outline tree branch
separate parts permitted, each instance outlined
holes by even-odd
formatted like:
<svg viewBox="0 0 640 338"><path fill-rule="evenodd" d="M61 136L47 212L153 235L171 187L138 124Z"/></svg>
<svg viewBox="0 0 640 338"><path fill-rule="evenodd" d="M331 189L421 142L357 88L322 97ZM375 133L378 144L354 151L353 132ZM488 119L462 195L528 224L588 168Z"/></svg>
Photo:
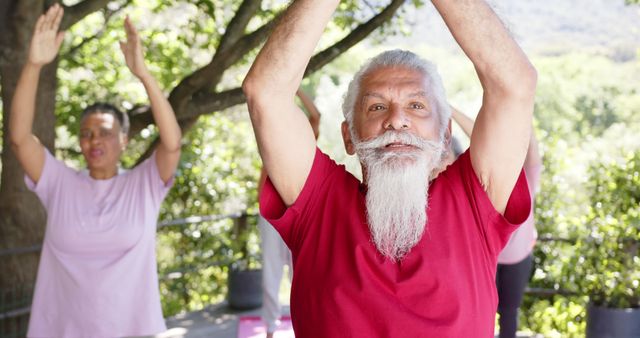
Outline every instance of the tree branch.
<svg viewBox="0 0 640 338"><path fill-rule="evenodd" d="M192 119L197 117L226 109L239 104L245 103L246 99L243 93L242 88L238 87L233 89L218 93L206 95L199 95L189 102L187 113L180 118L184 119Z"/></svg>
<svg viewBox="0 0 640 338"><path fill-rule="evenodd" d="M244 36L231 46L224 51L216 53L210 65L212 73L211 76L207 76L206 72L198 75L202 77L203 82L198 91L201 92L205 91L207 92L215 86L221 79L224 71L239 61L242 57L255 48L267 38L276 22L277 22L277 18L275 18L253 32Z"/></svg>
<svg viewBox="0 0 640 338"><path fill-rule="evenodd" d="M6 54L8 54L9 47L8 38L10 30L9 22L10 14L9 16L10 1L0 1L0 67L4 66L9 58Z"/></svg>
<svg viewBox="0 0 640 338"><path fill-rule="evenodd" d="M157 135L147 148L143 154L138 158L134 165L134 167L138 166L140 164L145 160L150 157L155 150L159 144L160 139Z"/></svg>
<svg viewBox="0 0 640 338"><path fill-rule="evenodd" d="M154 121L150 106L147 105L143 106L136 106L126 112L130 119L130 126L128 136L132 138L149 125L154 123Z"/></svg>
<svg viewBox="0 0 640 338"><path fill-rule="evenodd" d="M85 38L79 43L72 47L65 53L59 56L62 58L71 58L81 47L90 42L102 36L105 32L108 24L114 15L123 10L132 0L127 0L125 4L114 10L107 9L104 18L104 24L96 33L91 36Z"/></svg>
<svg viewBox="0 0 640 338"><path fill-rule="evenodd" d="M226 54L230 47L237 42L244 33L247 24L259 8L261 3L259 0L245 0L238 9L234 17L229 23L214 55L210 63L191 74L181 81L172 91L168 99L178 114L184 111L184 107L192 95L206 86L210 87L213 84L217 84L222 76L227 67L222 66L220 60L225 58L220 56Z"/></svg>
<svg viewBox="0 0 640 338"><path fill-rule="evenodd" d="M350 33L346 37L312 57L305 72L305 76L309 75L325 66L347 50L364 39L372 32L393 17L399 8L406 0L393 0L383 11L366 22L360 25Z"/></svg>
<svg viewBox="0 0 640 338"><path fill-rule="evenodd" d="M224 110L238 104L244 103L246 100L242 90L239 86L238 88L233 89L211 95L201 95L190 102L187 110L189 113L184 115L178 122L183 133L191 128L200 116ZM160 142L157 136L146 150L138 159L135 165L139 164L151 155ZM150 121L146 125L142 120L151 117L150 111L133 116L137 117L136 128L140 128L132 134L135 134L154 121ZM134 117L131 120L131 130L134 130Z"/></svg>
<svg viewBox="0 0 640 338"><path fill-rule="evenodd" d="M188 104L185 113L178 117L178 121L183 131L186 131L191 124L191 120L198 118L199 116L209 114L213 112L220 111L245 102L245 97L240 87L218 93L198 94ZM146 127L154 122L149 106L140 106L127 111L130 118L130 123L129 138L133 137Z"/></svg>
<svg viewBox="0 0 640 338"><path fill-rule="evenodd" d="M251 18L255 15L261 4L262 0L245 0L240 6L232 20L231 20L227 26L224 34L220 40L216 53L223 52L233 44L235 44L244 34L247 25Z"/></svg>
<svg viewBox="0 0 640 338"><path fill-rule="evenodd" d="M217 83L226 69L237 62L240 58L264 41L279 17L272 20L252 33L245 35L231 46L222 52L218 51L209 64L186 77L179 85L175 87L170 96L170 101L176 112L179 123L183 131L188 130L195 122L199 116L221 111L232 106L246 102L244 95L241 88L236 88L218 93L210 93L206 89ZM305 72L306 76L318 70L361 41L377 28L392 18L400 7L407 0L392 0L388 6L380 13L356 28L343 39L312 57ZM149 108L145 111L131 117L131 134L134 135L153 121ZM138 161L138 164L151 154L159 142L156 138ZM180 110L176 106L180 104Z"/></svg>
<svg viewBox="0 0 640 338"><path fill-rule="evenodd" d="M68 7L64 7L65 14L62 21L61 26L61 30L66 30L76 23L78 22L88 15L105 7L111 0L84 0L72 6Z"/></svg>
<svg viewBox="0 0 640 338"><path fill-rule="evenodd" d="M212 60L209 64L195 71L180 82L172 91L169 97L170 102L179 116L186 112L188 101L193 97L196 92L209 89L219 82L225 70L242 58L247 53L256 47L265 40L277 19L273 19L252 33L245 35L231 46L223 51L217 51Z"/></svg>

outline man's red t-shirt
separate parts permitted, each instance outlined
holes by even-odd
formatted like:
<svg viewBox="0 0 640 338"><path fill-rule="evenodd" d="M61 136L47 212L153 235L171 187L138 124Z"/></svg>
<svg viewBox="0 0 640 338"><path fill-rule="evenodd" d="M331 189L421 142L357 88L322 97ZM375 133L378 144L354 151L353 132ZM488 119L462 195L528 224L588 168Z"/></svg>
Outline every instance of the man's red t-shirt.
<svg viewBox="0 0 640 338"><path fill-rule="evenodd" d="M291 293L291 311L294 330L297 337L493 337L497 297L495 286L495 273L498 255L512 233L529 215L531 203L525 176L521 174L512 192L504 217L495 210L472 168L468 151L461 156L432 182L429 189L428 224L420 242L398 263L383 257L373 244L365 215L365 197L363 187L358 179L317 149L313 165L303 189L294 204L287 209L269 179L263 189L260 201L262 214L279 232L292 251L294 274Z"/></svg>

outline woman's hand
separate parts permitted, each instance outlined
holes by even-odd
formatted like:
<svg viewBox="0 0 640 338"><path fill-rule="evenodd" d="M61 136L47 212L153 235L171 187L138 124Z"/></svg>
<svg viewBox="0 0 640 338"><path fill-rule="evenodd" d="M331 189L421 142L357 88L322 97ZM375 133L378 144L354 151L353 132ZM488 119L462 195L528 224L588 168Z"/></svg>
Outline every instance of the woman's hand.
<svg viewBox="0 0 640 338"><path fill-rule="evenodd" d="M43 66L51 62L57 55L64 37L64 32L58 32L59 26L64 13L62 6L55 4L48 9L46 13L41 15L38 19L35 26L30 45L28 62L37 66Z"/></svg>
<svg viewBox="0 0 640 338"><path fill-rule="evenodd" d="M124 20L124 25L127 37L125 42L120 41L120 47L123 53L127 65L130 70L137 78L142 79L148 76L149 72L146 66L142 49L142 47L138 33L128 16Z"/></svg>

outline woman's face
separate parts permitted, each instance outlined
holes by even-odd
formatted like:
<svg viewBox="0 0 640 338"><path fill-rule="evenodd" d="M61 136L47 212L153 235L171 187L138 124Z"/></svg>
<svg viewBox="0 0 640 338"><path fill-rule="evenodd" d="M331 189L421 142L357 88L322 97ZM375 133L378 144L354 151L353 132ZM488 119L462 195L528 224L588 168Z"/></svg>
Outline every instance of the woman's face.
<svg viewBox="0 0 640 338"><path fill-rule="evenodd" d="M127 143L127 136L121 131L121 127L119 122L113 114L100 112L99 111L85 116L81 122L79 138L82 153L87 163L87 166L92 177L100 179L104 179L112 177L116 175L120 156L125 148Z"/></svg>

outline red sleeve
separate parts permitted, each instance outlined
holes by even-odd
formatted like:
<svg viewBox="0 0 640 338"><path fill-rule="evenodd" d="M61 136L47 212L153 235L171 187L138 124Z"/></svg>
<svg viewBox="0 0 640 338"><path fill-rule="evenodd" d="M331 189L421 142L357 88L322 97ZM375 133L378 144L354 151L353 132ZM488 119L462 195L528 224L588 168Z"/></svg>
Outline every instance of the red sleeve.
<svg viewBox="0 0 640 338"><path fill-rule="evenodd" d="M302 221L303 217L307 220L311 220L313 212L314 202L327 197L319 195L326 193L327 189L320 189L326 180L338 166L333 160L316 148L313 164L300 195L292 205L287 208L268 176L259 196L260 212L263 217L279 232L285 242L291 250L295 250L299 245L307 229L310 225L308 221Z"/></svg>
<svg viewBox="0 0 640 338"><path fill-rule="evenodd" d="M473 168L470 158L469 149L458 158L458 160L450 167L451 171L448 174L449 180L454 180L452 173L458 173L462 179L462 185L464 190L469 204L474 210L474 214L489 248L496 257L506 244L512 232L516 230L528 217L531 209L531 198L526 177L524 171L521 172L511 193L504 214L500 214L494 207Z"/></svg>

